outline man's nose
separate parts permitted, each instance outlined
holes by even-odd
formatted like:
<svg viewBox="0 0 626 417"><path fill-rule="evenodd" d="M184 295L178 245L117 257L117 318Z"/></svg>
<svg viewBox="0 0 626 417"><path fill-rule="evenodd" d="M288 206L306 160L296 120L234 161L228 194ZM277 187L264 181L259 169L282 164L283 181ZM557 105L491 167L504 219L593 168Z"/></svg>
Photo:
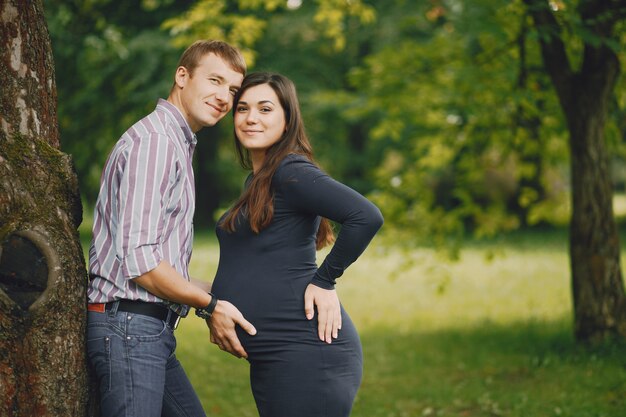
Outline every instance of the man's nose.
<svg viewBox="0 0 626 417"><path fill-rule="evenodd" d="M217 99L223 102L228 102L231 97L230 91L228 87L226 86L225 86L217 90L216 97Z"/></svg>

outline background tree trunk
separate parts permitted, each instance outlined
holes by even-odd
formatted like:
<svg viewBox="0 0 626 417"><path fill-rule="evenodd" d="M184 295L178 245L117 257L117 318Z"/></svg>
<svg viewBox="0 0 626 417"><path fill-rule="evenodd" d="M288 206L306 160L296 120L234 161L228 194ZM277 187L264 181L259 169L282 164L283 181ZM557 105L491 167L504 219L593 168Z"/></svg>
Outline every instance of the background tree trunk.
<svg viewBox="0 0 626 417"><path fill-rule="evenodd" d="M620 1L614 0L582 1L578 9L583 27L596 39L583 39L584 49L580 71L572 71L561 36L561 29L546 0L526 0L535 25L539 32L543 61L555 88L567 122L570 138L572 195L572 217L570 227L570 257L574 307L575 337L581 341L594 341L616 336L626 339L626 299L620 265L620 251L619 238L612 208L613 193L609 166L610 162L605 143L605 128L609 107L620 71L617 55L608 45L616 36L613 32L616 23L626 12Z"/></svg>
<svg viewBox="0 0 626 417"><path fill-rule="evenodd" d="M570 230L570 254L575 320L575 334L577 339L587 341L599 340L618 335L626 338L626 301L620 265L620 242L612 208L613 192L609 164L610 160L605 145L605 126L611 92L582 87L583 91L575 92L581 99L568 112L567 116L570 133L572 194L573 209ZM606 73L594 75L615 79L615 74ZM614 68L610 71L617 73Z"/></svg>
<svg viewBox="0 0 626 417"><path fill-rule="evenodd" d="M599 114L586 109L580 112L580 119L571 123L576 125L577 133L572 133L572 185L573 211L570 232L570 250L575 318L575 335L580 340L589 340L602 339L612 335L620 335L626 338L626 303L620 265L620 247L618 234L612 211L612 189L602 126L598 124Z"/></svg>
<svg viewBox="0 0 626 417"><path fill-rule="evenodd" d="M56 91L51 46L40 0L0 0L0 163L0 416L83 416L88 414L88 378L84 352L86 272L77 229L83 217L77 181L70 157L60 152L56 110Z"/></svg>

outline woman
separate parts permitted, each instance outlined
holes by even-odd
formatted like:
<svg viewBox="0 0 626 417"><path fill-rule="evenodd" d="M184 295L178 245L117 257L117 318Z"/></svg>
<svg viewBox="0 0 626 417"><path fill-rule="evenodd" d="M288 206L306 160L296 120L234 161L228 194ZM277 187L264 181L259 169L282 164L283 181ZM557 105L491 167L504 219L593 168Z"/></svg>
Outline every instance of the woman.
<svg viewBox="0 0 626 417"><path fill-rule="evenodd" d="M362 352L358 334L348 315L341 307L334 287L336 278L361 254L382 224L382 217L378 208L352 189L331 179L313 163L312 151L305 132L294 84L284 76L268 73L254 73L245 78L233 105L236 143L241 164L253 170L246 182L245 191L234 205L220 220L217 230L220 247L220 260L212 291L217 297L232 302L257 329L257 334L252 337L238 327L238 335L248 355L252 390L261 417L348 417L362 377ZM341 224L341 230L331 251L318 269L315 256L316 250L335 241L328 218Z"/></svg>

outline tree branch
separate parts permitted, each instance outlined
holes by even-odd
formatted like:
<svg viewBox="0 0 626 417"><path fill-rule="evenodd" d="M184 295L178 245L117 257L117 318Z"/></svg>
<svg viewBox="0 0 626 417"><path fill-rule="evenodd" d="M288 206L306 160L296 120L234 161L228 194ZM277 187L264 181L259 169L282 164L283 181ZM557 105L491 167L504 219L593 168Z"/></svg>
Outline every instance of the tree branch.
<svg viewBox="0 0 626 417"><path fill-rule="evenodd" d="M548 0L524 0L529 13L532 17L539 34L539 38L544 65L553 82L560 101L565 110L568 108L571 102L570 97L572 93L572 88L574 76L570 63L567 56L565 46L561 37L561 28L550 8Z"/></svg>
<svg viewBox="0 0 626 417"><path fill-rule="evenodd" d="M610 44L611 40L618 42L614 33L615 24L626 14L626 6L619 1L596 0L580 2L579 10L584 28L596 38L591 42L585 42L584 52L580 78L587 81L583 87L587 91L596 91L601 93L598 97L605 101L607 94L611 94L619 75L619 60L617 54Z"/></svg>

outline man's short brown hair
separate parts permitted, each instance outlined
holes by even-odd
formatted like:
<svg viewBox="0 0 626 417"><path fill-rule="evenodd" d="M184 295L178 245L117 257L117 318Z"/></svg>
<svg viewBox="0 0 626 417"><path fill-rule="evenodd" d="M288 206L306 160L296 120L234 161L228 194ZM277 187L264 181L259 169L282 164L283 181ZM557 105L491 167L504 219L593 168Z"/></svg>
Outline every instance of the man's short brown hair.
<svg viewBox="0 0 626 417"><path fill-rule="evenodd" d="M239 50L225 42L217 40L197 40L185 50L180 59L178 65L186 68L192 76L196 67L198 66L201 59L208 54L212 53L224 60L233 70L240 73L245 76L247 68L245 61Z"/></svg>

